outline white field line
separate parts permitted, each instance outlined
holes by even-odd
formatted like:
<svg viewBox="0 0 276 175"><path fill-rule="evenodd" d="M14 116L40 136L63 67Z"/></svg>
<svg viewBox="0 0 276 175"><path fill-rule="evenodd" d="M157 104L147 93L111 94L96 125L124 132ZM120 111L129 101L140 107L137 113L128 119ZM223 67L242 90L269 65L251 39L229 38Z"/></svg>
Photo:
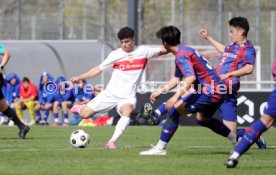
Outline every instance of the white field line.
<svg viewBox="0 0 276 175"><path fill-rule="evenodd" d="M8 147L10 148L4 147L0 147L0 152L31 152L50 151L77 151L84 150L82 151L89 150L104 150L108 148L102 147L97 147L79 148L68 147L66 148L30 148L26 147L16 148ZM170 149L174 148L189 149L231 149L234 147L216 146L199 146L193 145L195 146L172 146L168 148ZM133 146L118 147L119 150L126 149L142 149L151 148L151 146L133 145ZM276 146L269 146L266 148L271 149L275 149L276 147Z"/></svg>

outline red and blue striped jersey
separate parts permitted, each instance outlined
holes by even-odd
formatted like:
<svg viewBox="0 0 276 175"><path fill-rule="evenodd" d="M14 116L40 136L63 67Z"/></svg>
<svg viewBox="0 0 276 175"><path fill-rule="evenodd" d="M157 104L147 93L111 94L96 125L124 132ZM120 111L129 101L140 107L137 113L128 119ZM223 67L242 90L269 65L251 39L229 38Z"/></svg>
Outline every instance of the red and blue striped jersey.
<svg viewBox="0 0 276 175"><path fill-rule="evenodd" d="M219 87L223 86L227 86L225 84L219 77L207 59L205 58L192 48L188 47L184 45L180 45L178 51L176 55L175 64L176 64L175 71L175 76L183 78L181 77L187 78L185 77L195 76L196 80L193 88L197 90L199 93L199 90L205 93L210 93L212 96L212 101L215 102L220 100L221 98L221 94L219 88Z"/></svg>
<svg viewBox="0 0 276 175"><path fill-rule="evenodd" d="M233 44L233 43L226 46L224 51L220 60L220 62L216 69L217 74L221 75L224 74L241 69L244 65L249 64L255 65L255 58L256 56L255 49L251 41L249 41L249 40L245 42L240 44ZM240 77L229 77L228 79L224 80L228 87L231 83L232 85L232 91L236 93L239 89L240 85Z"/></svg>

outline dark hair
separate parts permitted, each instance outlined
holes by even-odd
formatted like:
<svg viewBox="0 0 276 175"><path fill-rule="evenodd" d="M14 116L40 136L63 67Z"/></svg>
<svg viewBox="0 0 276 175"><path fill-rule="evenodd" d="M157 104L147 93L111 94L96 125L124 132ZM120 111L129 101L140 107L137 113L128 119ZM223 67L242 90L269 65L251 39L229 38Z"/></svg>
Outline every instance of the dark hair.
<svg viewBox="0 0 276 175"><path fill-rule="evenodd" d="M249 31L249 27L250 29L249 24L249 23L247 19L248 18L242 17L235 17L229 20L229 25L234 27L238 27L244 29L243 37L244 35L246 38Z"/></svg>
<svg viewBox="0 0 276 175"><path fill-rule="evenodd" d="M134 36L134 30L129 27L124 27L120 29L117 35L120 40L127 38L130 38L128 37L133 38Z"/></svg>
<svg viewBox="0 0 276 175"><path fill-rule="evenodd" d="M178 44L180 44L180 39L181 33L179 29L177 27L173 26L166 26L164 27L163 27L156 32L156 37L162 40L162 41L167 43L168 44L172 46L174 46Z"/></svg>
<svg viewBox="0 0 276 175"><path fill-rule="evenodd" d="M24 76L22 82L25 82L30 83L30 82L29 78L25 77Z"/></svg>

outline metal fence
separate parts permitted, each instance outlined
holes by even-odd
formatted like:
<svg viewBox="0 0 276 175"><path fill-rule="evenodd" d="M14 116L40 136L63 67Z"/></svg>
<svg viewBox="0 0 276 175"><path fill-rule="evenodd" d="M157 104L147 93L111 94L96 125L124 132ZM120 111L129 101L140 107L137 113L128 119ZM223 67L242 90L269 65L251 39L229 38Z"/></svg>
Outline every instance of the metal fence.
<svg viewBox="0 0 276 175"><path fill-rule="evenodd" d="M139 0L138 7L138 16L139 20L138 39L138 44L160 44L155 35L156 30L162 26L170 24L178 26L181 30L183 43L190 45L209 45L199 36L198 32L201 27L206 27L212 36L225 44L229 43L228 20L234 16L244 16L248 18L250 25L249 39L256 45L261 46L262 68L262 80L271 80L271 66L272 60L276 57L275 50L276 35L275 34L276 29L275 25L276 21L275 13L276 7L276 0L257 0L253 1L243 0L236 1L230 0L211 0L207 1L197 0ZM17 39L28 40L81 40L94 39L103 40L114 48L120 46L116 34L121 27L127 25L127 10L128 0L53 0L49 1L39 0L0 0L0 39L5 40L13 40Z"/></svg>

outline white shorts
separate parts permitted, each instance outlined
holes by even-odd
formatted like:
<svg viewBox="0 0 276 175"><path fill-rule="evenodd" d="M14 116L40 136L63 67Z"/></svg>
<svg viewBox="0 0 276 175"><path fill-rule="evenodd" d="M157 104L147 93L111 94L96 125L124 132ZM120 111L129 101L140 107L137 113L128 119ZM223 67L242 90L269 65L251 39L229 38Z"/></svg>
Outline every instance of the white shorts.
<svg viewBox="0 0 276 175"><path fill-rule="evenodd" d="M122 114L120 110L121 107L126 104L130 104L133 105L134 109L136 106L136 101L137 103L136 97L130 96L131 97L121 98L117 97L112 94L108 91L104 90L88 103L87 106L91 108L94 111L98 113L108 112L116 106L117 106L116 109L118 113L122 116Z"/></svg>

